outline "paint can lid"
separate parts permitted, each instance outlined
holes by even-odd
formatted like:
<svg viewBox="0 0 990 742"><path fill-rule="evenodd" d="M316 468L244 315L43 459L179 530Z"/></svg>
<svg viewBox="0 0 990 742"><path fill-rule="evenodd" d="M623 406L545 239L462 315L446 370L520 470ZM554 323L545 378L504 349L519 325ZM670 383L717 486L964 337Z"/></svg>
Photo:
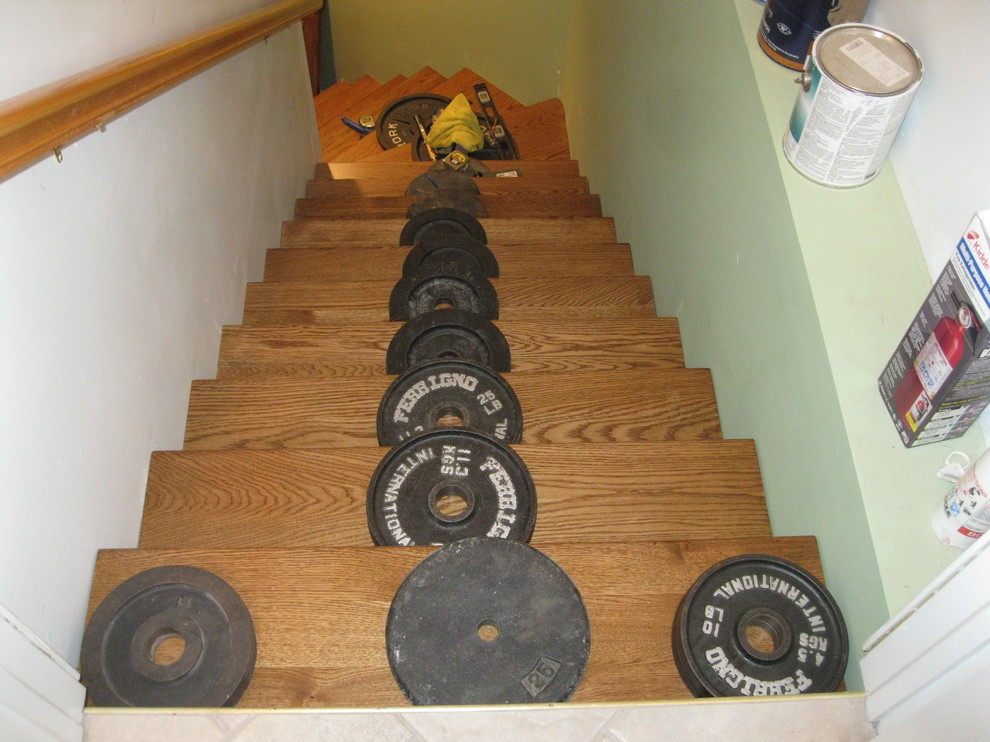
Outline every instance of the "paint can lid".
<svg viewBox="0 0 990 742"><path fill-rule="evenodd" d="M897 95L916 85L922 77L923 65L916 51L904 40L892 33L876 27L863 24L840 24L824 31L816 40L812 52L816 64L837 83L851 90L877 96Z"/></svg>

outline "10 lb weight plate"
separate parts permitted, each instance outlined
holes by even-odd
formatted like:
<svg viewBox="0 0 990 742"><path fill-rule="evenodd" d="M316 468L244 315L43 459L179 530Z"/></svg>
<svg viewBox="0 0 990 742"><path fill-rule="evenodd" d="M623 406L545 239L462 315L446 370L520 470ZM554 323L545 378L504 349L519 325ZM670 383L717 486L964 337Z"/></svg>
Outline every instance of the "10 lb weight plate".
<svg viewBox="0 0 990 742"><path fill-rule="evenodd" d="M416 246L409 251L403 265L403 276L410 275L422 266L445 262L457 262L475 270L490 278L499 277L499 264L494 254L486 244L466 235L439 232L425 235Z"/></svg>
<svg viewBox="0 0 990 742"><path fill-rule="evenodd" d="M781 558L765 555L744 555L722 561L705 572L686 593L676 612L672 635L673 657L683 680L694 696L752 696L831 692L841 684L848 656L848 638L842 615L833 598L815 577L799 566Z"/></svg>
<svg viewBox="0 0 990 742"><path fill-rule="evenodd" d="M505 443L519 443L522 433L522 414L518 399L511 387L502 376L481 365L460 361L436 361L411 369L394 381L383 396L377 414L378 444L385 446L396 445L419 433L449 426L463 427L485 433Z"/></svg>
<svg viewBox="0 0 990 742"><path fill-rule="evenodd" d="M590 623L578 589L560 566L539 551L522 543L485 538L470 538L453 543L429 555L414 568L400 586L392 601L386 624L386 643L389 663L397 683L414 705L552 703L568 700L583 677L590 651Z"/></svg>
<svg viewBox="0 0 990 742"><path fill-rule="evenodd" d="M423 314L404 323L390 341L386 356L386 374L401 374L410 368L434 360L464 360L478 363L500 372L511 371L511 359L509 346L503 334L491 321L479 315L457 309L438 309Z"/></svg>
<svg viewBox="0 0 990 742"><path fill-rule="evenodd" d="M81 655L81 682L86 686L90 700L97 706L177 707L217 707L234 705L246 689L254 668L257 642L249 612L240 597L224 580L205 570L188 566L167 566L148 569L119 584L95 609L84 634Z"/></svg>
<svg viewBox="0 0 990 742"><path fill-rule="evenodd" d="M440 544L474 536L526 541L531 537L536 517L536 496L531 477L524 463L511 448L482 433L465 430L439 430L425 433L405 441L385 455L373 475L368 489L367 506L369 530L376 545L402 546Z"/></svg>
<svg viewBox="0 0 990 742"><path fill-rule="evenodd" d="M487 245L487 234L478 219L466 212L457 209L447 208L432 208L421 212L409 220L400 233L400 246L417 245L426 235L435 233L460 234L466 235Z"/></svg>
<svg viewBox="0 0 990 742"><path fill-rule="evenodd" d="M491 282L483 275L456 262L427 264L408 276L403 276L395 285L390 295L389 312L391 321L407 320L437 309L451 308L473 313L489 319L497 319L499 312L498 296Z"/></svg>

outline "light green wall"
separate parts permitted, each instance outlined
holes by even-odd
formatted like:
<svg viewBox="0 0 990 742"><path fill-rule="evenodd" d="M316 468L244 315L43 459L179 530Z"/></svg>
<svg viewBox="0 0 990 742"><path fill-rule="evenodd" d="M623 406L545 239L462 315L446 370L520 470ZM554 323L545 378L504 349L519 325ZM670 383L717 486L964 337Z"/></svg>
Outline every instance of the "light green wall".
<svg viewBox="0 0 990 742"><path fill-rule="evenodd" d="M709 367L713 372L724 436L756 439L774 533L780 535L817 534L829 584L846 615L854 648L887 617L883 589L820 325L772 142L776 135L767 125L733 4L676 0L609 3L575 0L564 94L572 152L617 224L620 240L632 243L637 272L651 274L659 314L679 317L687 365ZM849 686L859 687L858 663L850 662Z"/></svg>
<svg viewBox="0 0 990 742"><path fill-rule="evenodd" d="M410 76L427 65L448 77L467 67L524 104L530 104L558 96L566 53L570 0L499 0L492 2L465 0L455 3L441 3L407 0L386 3L373 0L329 0L336 70L340 80L352 81L367 74L382 83L399 74Z"/></svg>

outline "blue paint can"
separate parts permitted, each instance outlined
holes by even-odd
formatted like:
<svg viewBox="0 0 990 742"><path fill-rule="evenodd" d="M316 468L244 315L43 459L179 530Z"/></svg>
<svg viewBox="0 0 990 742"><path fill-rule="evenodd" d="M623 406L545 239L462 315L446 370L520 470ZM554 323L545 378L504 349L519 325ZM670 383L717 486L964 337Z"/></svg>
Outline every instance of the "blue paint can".
<svg viewBox="0 0 990 742"><path fill-rule="evenodd" d="M758 42L761 48L771 59L788 68L802 70L812 44L819 34L831 27L839 24L861 22L864 16L869 0L767 0L758 35Z"/></svg>

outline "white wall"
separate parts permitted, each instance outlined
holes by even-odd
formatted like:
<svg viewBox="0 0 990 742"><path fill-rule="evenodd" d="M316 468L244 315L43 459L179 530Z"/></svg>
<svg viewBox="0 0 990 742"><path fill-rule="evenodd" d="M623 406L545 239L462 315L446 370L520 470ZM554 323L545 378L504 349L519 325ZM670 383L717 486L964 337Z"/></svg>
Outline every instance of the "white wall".
<svg viewBox="0 0 990 742"><path fill-rule="evenodd" d="M990 61L986 49L986 38L990 30L990 2L931 2L927 0L872 0L865 20L901 35L917 50L925 66L925 76L890 155L932 276L938 275L974 212L990 208L990 138L986 133L990 115ZM918 297L919 306L925 297Z"/></svg>
<svg viewBox="0 0 990 742"><path fill-rule="evenodd" d="M136 545L150 451L182 447L190 380L214 374L221 325L239 322L245 282L261 277L265 249L278 246L281 219L290 218L294 199L301 194L319 151L301 33L297 24L156 98L67 148L61 165L50 158L0 183L0 388L4 389L0 417L0 601L72 665L76 665L96 549ZM0 1L0 98L265 4L260 0L175 1L93 0L85 3Z"/></svg>

